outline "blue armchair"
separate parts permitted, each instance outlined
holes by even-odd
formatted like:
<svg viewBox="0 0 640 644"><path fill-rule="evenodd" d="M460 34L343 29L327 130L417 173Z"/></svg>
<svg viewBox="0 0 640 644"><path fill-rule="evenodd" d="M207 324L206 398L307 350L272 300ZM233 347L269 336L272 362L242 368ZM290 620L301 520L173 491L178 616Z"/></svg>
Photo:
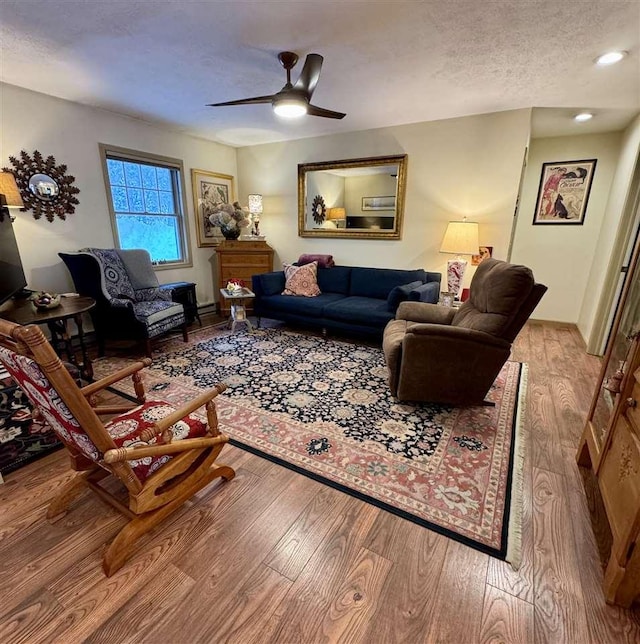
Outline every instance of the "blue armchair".
<svg viewBox="0 0 640 644"><path fill-rule="evenodd" d="M177 327L181 327L184 340L188 341L187 328L183 305L172 301L171 291L160 288L147 251L137 250L85 248L76 253L58 253L70 272L78 294L96 299L96 306L90 311L97 338L99 354L104 356L105 340L134 340L143 343L146 355L151 357L151 339Z"/></svg>

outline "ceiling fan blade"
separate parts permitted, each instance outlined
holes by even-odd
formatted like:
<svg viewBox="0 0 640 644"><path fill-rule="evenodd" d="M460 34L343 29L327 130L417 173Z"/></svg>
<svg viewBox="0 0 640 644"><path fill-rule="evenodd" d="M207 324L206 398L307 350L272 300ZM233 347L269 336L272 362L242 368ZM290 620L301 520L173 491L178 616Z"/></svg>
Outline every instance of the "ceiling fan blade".
<svg viewBox="0 0 640 644"><path fill-rule="evenodd" d="M340 119L345 118L346 114L322 108L309 104L307 111L308 116L309 115L330 118L336 119Z"/></svg>
<svg viewBox="0 0 640 644"><path fill-rule="evenodd" d="M207 104L207 106L217 107L220 106L232 106L237 105L256 104L271 103L275 95L271 95L267 96L263 96L251 98L230 101L213 104Z"/></svg>
<svg viewBox="0 0 640 644"><path fill-rule="evenodd" d="M309 99L310 99L318 82L323 62L323 56L313 53L307 55L303 68L297 81L294 86L294 89L304 91Z"/></svg>

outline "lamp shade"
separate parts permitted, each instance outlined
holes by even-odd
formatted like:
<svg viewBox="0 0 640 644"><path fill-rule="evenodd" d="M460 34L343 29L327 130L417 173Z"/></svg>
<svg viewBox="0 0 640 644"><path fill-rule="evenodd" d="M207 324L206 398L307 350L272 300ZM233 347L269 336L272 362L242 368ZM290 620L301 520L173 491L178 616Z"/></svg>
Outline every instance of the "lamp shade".
<svg viewBox="0 0 640 644"><path fill-rule="evenodd" d="M479 253L479 244L478 225L476 222L454 221L448 224L439 252L463 255L472 255Z"/></svg>
<svg viewBox="0 0 640 644"><path fill-rule="evenodd" d="M24 204L22 199L13 174L6 172L0 172L0 194L4 195L5 205L11 207L24 208Z"/></svg>
<svg viewBox="0 0 640 644"><path fill-rule="evenodd" d="M252 214L263 214L262 194L249 194L248 197L248 202L249 212Z"/></svg>
<svg viewBox="0 0 640 644"><path fill-rule="evenodd" d="M337 220L346 218L346 212L345 208L339 207L333 207L327 209L327 213L326 218L329 220Z"/></svg>

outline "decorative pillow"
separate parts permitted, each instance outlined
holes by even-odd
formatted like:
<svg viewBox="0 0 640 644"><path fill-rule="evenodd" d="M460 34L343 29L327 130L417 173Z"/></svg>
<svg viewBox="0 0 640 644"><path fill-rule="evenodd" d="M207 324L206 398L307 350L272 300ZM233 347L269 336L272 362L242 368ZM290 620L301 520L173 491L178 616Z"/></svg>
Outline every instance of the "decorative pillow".
<svg viewBox="0 0 640 644"><path fill-rule="evenodd" d="M409 299L409 295L412 290L422 285L422 281L415 281L407 284L394 287L389 293L387 300L387 309L391 312L395 312L401 302Z"/></svg>
<svg viewBox="0 0 640 644"><path fill-rule="evenodd" d="M301 254L297 262L299 266L317 261L318 267L326 268L330 268L336 266L332 255L322 254Z"/></svg>
<svg viewBox="0 0 640 644"><path fill-rule="evenodd" d="M286 280L285 288L281 295L292 295L310 297L318 296L321 292L317 284L317 268L318 264L315 260L314 262L300 266L296 266L289 264L283 264L283 268Z"/></svg>

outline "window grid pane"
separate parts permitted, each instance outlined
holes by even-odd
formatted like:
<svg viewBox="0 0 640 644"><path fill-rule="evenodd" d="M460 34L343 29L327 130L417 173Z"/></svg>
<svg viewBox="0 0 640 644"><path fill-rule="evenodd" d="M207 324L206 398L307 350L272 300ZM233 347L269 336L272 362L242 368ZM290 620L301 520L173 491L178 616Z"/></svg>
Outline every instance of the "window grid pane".
<svg viewBox="0 0 640 644"><path fill-rule="evenodd" d="M165 263L180 262L184 260L182 236L183 232L180 193L179 171L177 169L132 161L111 158L107 158L107 173L111 188L112 205L116 221L116 227L120 248L144 248L148 250L154 263Z"/></svg>

